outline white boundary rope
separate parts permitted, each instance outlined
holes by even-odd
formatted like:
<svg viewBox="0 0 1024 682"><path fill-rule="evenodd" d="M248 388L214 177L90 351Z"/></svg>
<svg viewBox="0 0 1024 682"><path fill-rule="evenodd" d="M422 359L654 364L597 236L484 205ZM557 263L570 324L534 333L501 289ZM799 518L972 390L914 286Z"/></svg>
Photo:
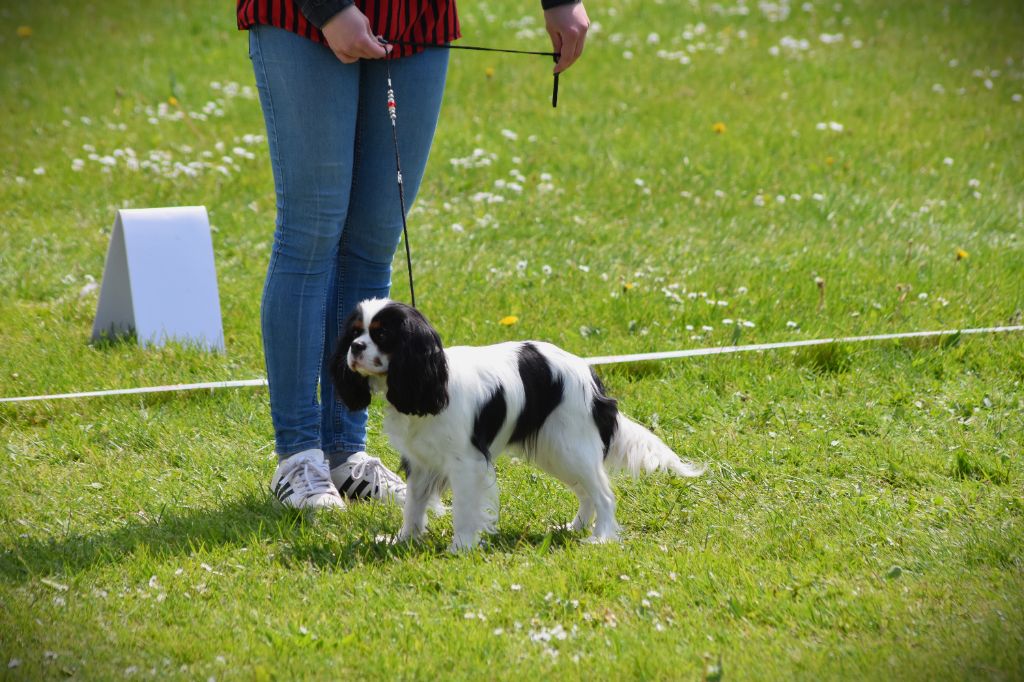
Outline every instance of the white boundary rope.
<svg viewBox="0 0 1024 682"><path fill-rule="evenodd" d="M592 365L611 364L702 356L803 347L836 343L853 343L910 338L920 338L961 334L973 334L1000 333L1024 331L1024 325L952 330L922 331L863 336L839 337L819 339L735 346L727 346L627 355L593 357L585 360Z"/></svg>
<svg viewBox="0 0 1024 682"><path fill-rule="evenodd" d="M852 343L913 338L922 338L954 335L1007 333L1024 331L1024 325L994 327L910 332L876 335L841 337L746 345L713 347L649 353L592 357L584 360L591 365L601 365L648 361L657 361L680 358L718 355L795 348L838 343ZM46 395L0 398L0 403L15 403L155 393L247 387L260 387L268 385L266 379L245 380L180 384Z"/></svg>
<svg viewBox="0 0 1024 682"><path fill-rule="evenodd" d="M267 379L246 380L196 383L192 384L180 384L157 386L58 394L4 398L0 399L0 403L28 402L83 398L167 392L177 392L207 389L211 390L251 386L267 386Z"/></svg>

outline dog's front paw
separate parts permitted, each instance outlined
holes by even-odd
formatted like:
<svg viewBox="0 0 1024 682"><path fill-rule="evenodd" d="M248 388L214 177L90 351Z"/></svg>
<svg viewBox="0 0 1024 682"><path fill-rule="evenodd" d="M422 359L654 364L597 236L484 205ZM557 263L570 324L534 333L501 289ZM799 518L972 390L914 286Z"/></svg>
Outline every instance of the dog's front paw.
<svg viewBox="0 0 1024 682"><path fill-rule="evenodd" d="M399 531L395 537L395 542L398 543L406 542L412 540L414 541L420 539L423 533L423 528L419 528L406 526L403 526Z"/></svg>
<svg viewBox="0 0 1024 682"><path fill-rule="evenodd" d="M445 515L449 512L449 508L442 503L440 496L433 496L427 504L427 511L433 515L440 517Z"/></svg>
<svg viewBox="0 0 1024 682"><path fill-rule="evenodd" d="M573 521L550 526L550 530L556 532L568 532L575 533L587 530L589 526L576 517Z"/></svg>
<svg viewBox="0 0 1024 682"><path fill-rule="evenodd" d="M600 534L594 533L582 541L591 544L602 544L619 542L620 538L618 532L609 533Z"/></svg>
<svg viewBox="0 0 1024 682"><path fill-rule="evenodd" d="M483 547L483 540L478 537L467 537L461 538L456 536L447 550L453 554L464 554Z"/></svg>

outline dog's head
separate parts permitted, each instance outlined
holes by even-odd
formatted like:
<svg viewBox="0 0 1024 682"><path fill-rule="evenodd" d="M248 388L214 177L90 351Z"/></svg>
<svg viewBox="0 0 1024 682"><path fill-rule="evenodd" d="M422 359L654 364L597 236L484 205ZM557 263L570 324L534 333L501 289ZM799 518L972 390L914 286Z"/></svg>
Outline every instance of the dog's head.
<svg viewBox="0 0 1024 682"><path fill-rule="evenodd" d="M418 311L408 305L385 299L370 299L359 304L347 320L331 363L331 373L339 397L349 409L364 409L370 402L369 376L386 378L388 401L401 413L421 416L439 414L448 404L447 382L448 374L447 363L439 334Z"/></svg>

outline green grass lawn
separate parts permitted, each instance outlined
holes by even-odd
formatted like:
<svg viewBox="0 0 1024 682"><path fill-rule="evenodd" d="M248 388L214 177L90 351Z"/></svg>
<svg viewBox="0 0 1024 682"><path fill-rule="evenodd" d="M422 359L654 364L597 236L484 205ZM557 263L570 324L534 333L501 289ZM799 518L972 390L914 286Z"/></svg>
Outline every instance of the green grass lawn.
<svg viewBox="0 0 1024 682"><path fill-rule="evenodd" d="M254 389L0 406L0 678L501 679L1023 679L1024 668L1024 334L935 341L852 345L600 368L602 378L625 412L649 426L684 456L710 465L703 479L616 479L623 543L596 547L550 528L571 518L575 500L560 484L516 460L499 460L502 509L498 535L480 552L450 556L450 520L436 522L422 545L395 546L379 541L400 525L399 510L370 504L309 517L283 511L265 490L275 465L266 390ZM550 63L538 58L453 52L445 106L424 187L410 217L418 303L451 345L538 337L585 356L1020 322L1024 298L1024 6L1010 2L677 2L609 0L587 6L594 24L584 58L562 78L559 108L550 108ZM274 194L244 33L235 32L231 2L60 2L0 6L0 292L0 397L263 376L258 302L274 226ZM142 351L131 342L88 344L115 209L198 203L210 212L228 352L210 355L182 346ZM461 9L465 44L544 49L548 43L535 2L465 2ZM371 449L394 465L375 404L371 411ZM404 262L396 260L394 296L407 298Z"/></svg>

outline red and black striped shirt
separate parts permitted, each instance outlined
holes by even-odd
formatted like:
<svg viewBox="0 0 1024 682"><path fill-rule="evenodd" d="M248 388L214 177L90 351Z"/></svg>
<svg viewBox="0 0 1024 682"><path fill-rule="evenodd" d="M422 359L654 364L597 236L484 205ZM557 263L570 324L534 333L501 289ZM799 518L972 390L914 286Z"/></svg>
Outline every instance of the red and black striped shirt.
<svg viewBox="0 0 1024 682"><path fill-rule="evenodd" d="M390 41L433 44L445 44L460 37L460 29L454 0L355 0L355 4L369 19L373 33ZM351 4L351 0L237 0L237 21L239 29L248 29L255 25L270 25L290 31L322 44L327 43L319 28L337 12ZM407 45L395 48L394 56L405 56L418 50Z"/></svg>

